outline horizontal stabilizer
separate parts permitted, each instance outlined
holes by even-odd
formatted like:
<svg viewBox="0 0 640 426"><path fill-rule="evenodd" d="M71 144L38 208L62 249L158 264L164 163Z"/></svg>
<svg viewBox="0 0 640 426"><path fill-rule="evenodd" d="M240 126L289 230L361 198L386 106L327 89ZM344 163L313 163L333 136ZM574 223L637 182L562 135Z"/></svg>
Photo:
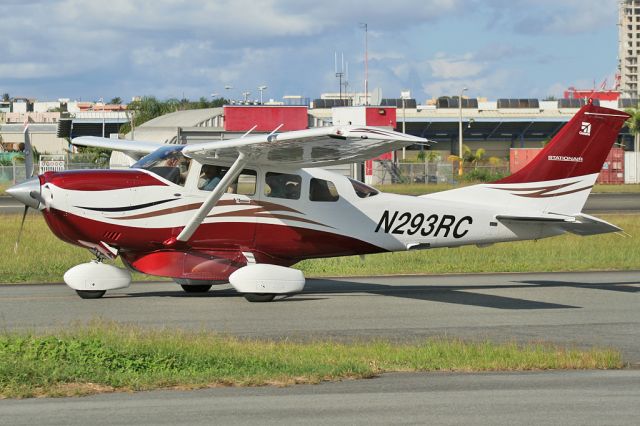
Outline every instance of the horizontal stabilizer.
<svg viewBox="0 0 640 426"><path fill-rule="evenodd" d="M584 214L575 216L576 221L563 224L562 227L569 232L580 236L595 235L605 233L618 232L622 231L622 229L610 223L598 218Z"/></svg>
<svg viewBox="0 0 640 426"><path fill-rule="evenodd" d="M543 225L553 226L574 234L582 236L595 235L605 233L618 232L622 229L601 219L585 214L579 214L574 216L555 216L551 215L537 216L524 216L502 215L497 215L496 219L508 226L509 223L513 223Z"/></svg>

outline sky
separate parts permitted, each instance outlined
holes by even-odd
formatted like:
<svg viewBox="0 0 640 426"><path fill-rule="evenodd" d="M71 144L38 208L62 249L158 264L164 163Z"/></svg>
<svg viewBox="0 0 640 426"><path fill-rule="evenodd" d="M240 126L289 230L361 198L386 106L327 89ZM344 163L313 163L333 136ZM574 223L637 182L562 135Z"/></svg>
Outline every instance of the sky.
<svg viewBox="0 0 640 426"><path fill-rule="evenodd" d="M383 97L396 98L406 89L421 103L433 97L458 95L464 86L469 96L490 98L530 98L561 97L566 87L591 88L607 79L610 87L617 69L617 0L605 0L279 0L0 0L0 93L45 100L64 98L89 101L119 97L126 102L134 96L155 96L160 99L221 96L238 100L246 90L252 99L259 99L258 86L267 86L263 98L280 100L284 95L300 95L313 99L325 92L336 92L340 89L335 73L335 54L348 64L348 92L364 91L365 33L362 23L367 25L369 91L380 88Z"/></svg>

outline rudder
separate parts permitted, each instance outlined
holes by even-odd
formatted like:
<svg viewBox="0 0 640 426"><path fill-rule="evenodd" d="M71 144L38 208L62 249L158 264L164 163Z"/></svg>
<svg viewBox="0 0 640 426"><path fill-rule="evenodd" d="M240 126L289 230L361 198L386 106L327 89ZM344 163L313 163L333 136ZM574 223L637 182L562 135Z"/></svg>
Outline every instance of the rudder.
<svg viewBox="0 0 640 426"><path fill-rule="evenodd" d="M574 116L530 163L515 173L494 183L519 183L548 181L599 173L605 160L623 125L630 116L623 112L594 105L590 99L588 104L579 110Z"/></svg>

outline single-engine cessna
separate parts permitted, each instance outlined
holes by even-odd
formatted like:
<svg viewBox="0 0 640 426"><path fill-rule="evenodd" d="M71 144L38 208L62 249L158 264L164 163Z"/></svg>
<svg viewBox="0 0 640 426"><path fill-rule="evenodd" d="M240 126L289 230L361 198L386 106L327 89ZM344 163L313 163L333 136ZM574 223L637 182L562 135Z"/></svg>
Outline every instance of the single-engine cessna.
<svg viewBox="0 0 640 426"><path fill-rule="evenodd" d="M290 267L303 259L449 247L546 238L570 232L581 236L620 231L616 226L581 212L609 151L628 115L617 110L600 107L589 102L569 121L532 162L519 171L497 182L475 185L417 197L383 193L360 182L319 168L328 165L358 162L401 147L429 141L422 138L373 127L351 126L318 128L265 135L247 135L235 139L184 145L171 145L137 141L84 137L73 139L73 145L106 148L124 153L137 161L130 169L47 172L8 189L9 194L29 207L40 210L52 232L63 241L87 248L97 257L94 261L73 267L63 275L65 282L83 298L100 298L109 290L130 286L131 272L104 262L119 256L130 270L174 279L187 292L206 292L215 284L229 283L250 302L272 301L276 295L299 293L306 282L302 272Z"/></svg>

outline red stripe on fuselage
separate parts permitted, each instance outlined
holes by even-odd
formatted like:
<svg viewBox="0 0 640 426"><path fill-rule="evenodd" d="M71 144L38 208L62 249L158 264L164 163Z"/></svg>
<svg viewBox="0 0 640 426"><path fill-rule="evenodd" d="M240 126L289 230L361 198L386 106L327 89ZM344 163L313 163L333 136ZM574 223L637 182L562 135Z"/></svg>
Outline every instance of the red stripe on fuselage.
<svg viewBox="0 0 640 426"><path fill-rule="evenodd" d="M59 172L47 172L43 175L45 183L50 183L60 188L68 190L87 191L99 191L123 189L146 186L169 186L165 183L152 175L136 169L125 169L123 170L78 170Z"/></svg>
<svg viewBox="0 0 640 426"><path fill-rule="evenodd" d="M304 259L374 253L386 251L382 248L354 238L338 234L299 227L284 225L266 224L251 222L218 222L201 224L187 244L189 250L235 250L255 253L258 262L265 263L292 264ZM78 245L80 240L97 243L102 241L124 251L141 254L166 249L163 242L179 234L183 227L163 228L147 228L126 226L106 223L51 208L48 212L44 209L43 214L47 223L56 236L67 242ZM111 241L109 236L121 234L116 241Z"/></svg>

